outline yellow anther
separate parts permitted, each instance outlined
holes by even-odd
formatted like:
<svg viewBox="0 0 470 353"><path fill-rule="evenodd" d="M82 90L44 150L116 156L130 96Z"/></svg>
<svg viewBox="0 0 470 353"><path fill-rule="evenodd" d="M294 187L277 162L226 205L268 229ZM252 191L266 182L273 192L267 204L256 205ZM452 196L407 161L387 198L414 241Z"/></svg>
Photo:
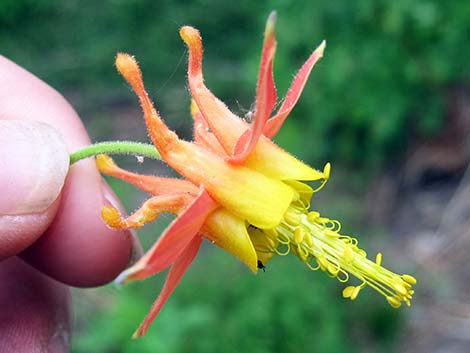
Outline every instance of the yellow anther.
<svg viewBox="0 0 470 353"><path fill-rule="evenodd" d="M343 257L346 262L347 263L351 263L354 259L355 255L354 252L350 246L346 247L343 253Z"/></svg>
<svg viewBox="0 0 470 353"><path fill-rule="evenodd" d="M330 176L331 168L331 164L329 163L327 163L324 168L323 171L323 178L321 183L317 188L313 190L313 193L315 193L319 191L324 187L328 180Z"/></svg>
<svg viewBox="0 0 470 353"><path fill-rule="evenodd" d="M406 296L408 292L406 288L402 285L400 284L396 284L393 286L397 292L403 296Z"/></svg>
<svg viewBox="0 0 470 353"><path fill-rule="evenodd" d="M351 300L355 300L357 297L361 289L361 286L356 286L352 292L350 298Z"/></svg>
<svg viewBox="0 0 470 353"><path fill-rule="evenodd" d="M308 252L304 251L299 245L298 251L298 255L302 262L307 262L308 254Z"/></svg>
<svg viewBox="0 0 470 353"><path fill-rule="evenodd" d="M327 269L329 263L326 259L325 257L321 256L322 257L317 257L317 261L320 266L321 270L324 271Z"/></svg>
<svg viewBox="0 0 470 353"><path fill-rule="evenodd" d="M304 229L300 227L296 227L294 231L294 235L293 237L294 243L299 244L300 244L303 242L306 233Z"/></svg>
<svg viewBox="0 0 470 353"><path fill-rule="evenodd" d="M326 230L325 233L328 236L334 238L339 238L340 236L340 234L334 231L330 230Z"/></svg>
<svg viewBox="0 0 470 353"><path fill-rule="evenodd" d="M386 299L390 305L394 308L399 308L401 306L401 302L400 301L397 297L391 296L387 296Z"/></svg>
<svg viewBox="0 0 470 353"><path fill-rule="evenodd" d="M329 272L334 276L336 276L338 274L339 270L339 268L334 265L335 264L329 263L327 267L328 271Z"/></svg>
<svg viewBox="0 0 470 353"><path fill-rule="evenodd" d="M316 211L312 211L307 214L307 219L310 223L314 223L320 216L320 213Z"/></svg>
<svg viewBox="0 0 470 353"><path fill-rule="evenodd" d="M417 281L413 276L406 274L405 274L401 276L403 280L409 284L413 285L417 283Z"/></svg>
<svg viewBox="0 0 470 353"><path fill-rule="evenodd" d="M316 220L316 222L323 225L324 226L330 222L330 219L323 217L318 217Z"/></svg>
<svg viewBox="0 0 470 353"><path fill-rule="evenodd" d="M312 248L314 244L313 239L313 238L310 234L306 233L305 234L305 242L309 248Z"/></svg>
<svg viewBox="0 0 470 353"><path fill-rule="evenodd" d="M291 210L289 210L285 213L284 217L285 221L290 225L293 226L297 226L300 224L301 220L301 215L298 213Z"/></svg>
<svg viewBox="0 0 470 353"><path fill-rule="evenodd" d="M331 170L331 165L328 161L324 167L323 172L324 179L327 180L329 179Z"/></svg>
<svg viewBox="0 0 470 353"><path fill-rule="evenodd" d="M354 286L349 286L345 288L344 288L342 292L343 297L346 298L350 298L352 294L356 287Z"/></svg>
<svg viewBox="0 0 470 353"><path fill-rule="evenodd" d="M375 261L378 266L381 266L382 260L382 253L378 252L380 253L377 253Z"/></svg>

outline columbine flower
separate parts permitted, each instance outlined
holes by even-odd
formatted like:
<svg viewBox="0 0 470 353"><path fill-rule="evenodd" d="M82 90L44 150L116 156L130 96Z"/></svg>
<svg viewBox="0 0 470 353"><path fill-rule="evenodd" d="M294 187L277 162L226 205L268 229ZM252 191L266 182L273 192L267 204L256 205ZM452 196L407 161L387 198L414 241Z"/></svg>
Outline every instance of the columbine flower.
<svg viewBox="0 0 470 353"><path fill-rule="evenodd" d="M364 286L368 285L380 292L393 307L399 307L402 301L409 305L413 291L410 287L416 282L413 276L396 274L380 266L382 255L378 254L375 261L367 260L365 251L359 248L356 239L340 233L341 223L309 210L311 196L324 186L330 175L330 163L326 164L322 171L314 170L278 147L271 141L295 105L314 65L323 56L325 41L313 52L299 71L278 111L272 115L277 99L272 70L276 44L274 32L275 13L267 21L257 86L253 123L249 124L234 114L205 87L202 71L202 41L198 31L190 26L181 27L180 34L189 51L188 77L192 100L191 111L194 121L194 142L183 141L166 126L146 93L139 68L134 58L126 54L118 54L115 66L130 84L140 100L150 137L165 162L185 179L174 179L135 174L121 169L109 157L102 155L97 158L97 164L101 172L127 181L154 195L130 216L124 219L114 207L107 206L102 209L102 216L109 226L116 228L138 228L155 219L163 212L173 212L177 217L155 244L140 260L118 277L120 283L135 279L143 279L171 267L161 293L134 337L143 335L177 285L198 251L203 237L237 257L255 273L276 254L285 255L291 252L312 270L320 269L341 282L348 282L351 275L361 281L359 285L345 287L342 296L354 300ZM317 181L321 185L315 190L301 181Z"/></svg>

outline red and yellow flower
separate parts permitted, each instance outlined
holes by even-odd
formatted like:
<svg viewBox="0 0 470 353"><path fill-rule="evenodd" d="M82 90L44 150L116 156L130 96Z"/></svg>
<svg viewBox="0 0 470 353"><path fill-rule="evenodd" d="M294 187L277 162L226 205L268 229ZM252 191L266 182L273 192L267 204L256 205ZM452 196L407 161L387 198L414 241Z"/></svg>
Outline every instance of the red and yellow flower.
<svg viewBox="0 0 470 353"><path fill-rule="evenodd" d="M358 247L356 239L340 234L340 222L320 216L318 212L309 210L311 196L322 187L329 178L330 164L326 164L322 171L313 169L271 142L298 100L313 66L323 55L325 42L321 43L300 69L279 109L273 114L277 99L273 75L273 63L276 46L274 30L275 17L272 13L267 22L258 78L253 122L249 124L234 114L205 87L202 70L202 40L198 31L190 26L181 27L180 34L189 51L188 76L190 90L193 98L191 109L194 122L194 142L183 141L166 126L147 94L137 62L131 55L117 54L116 67L132 87L140 101L151 140L166 163L185 179L177 179L135 174L119 168L109 156L99 155L96 163L102 173L125 180L153 195L131 216L124 219L112 205L104 207L101 214L108 225L115 228L138 228L154 220L163 212L173 212L177 217L149 251L138 261L118 277L117 281L121 283L136 279L143 279L169 268L165 285L149 313L134 335L135 337L143 335L177 285L197 253L203 237L237 257L255 273L276 254L283 255L292 252L312 270L320 269L341 282L347 282L351 274L361 281L361 285L345 287L343 297L355 299L361 289L367 284L383 294L393 307L399 307L402 301L409 305L413 291L410 287L416 282L412 276L395 274L382 267L380 253L375 261L367 260L365 251ZM304 181L320 181L320 187L314 190Z"/></svg>

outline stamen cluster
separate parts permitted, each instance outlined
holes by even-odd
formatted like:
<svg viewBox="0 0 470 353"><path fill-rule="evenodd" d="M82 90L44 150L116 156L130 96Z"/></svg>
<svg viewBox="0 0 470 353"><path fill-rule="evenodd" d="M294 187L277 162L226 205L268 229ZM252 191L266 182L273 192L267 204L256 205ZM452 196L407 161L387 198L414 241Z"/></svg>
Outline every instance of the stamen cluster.
<svg viewBox="0 0 470 353"><path fill-rule="evenodd" d="M357 239L341 233L341 222L324 217L317 211L309 211L310 206L306 199L299 198L291 204L282 221L276 228L266 230L250 227L249 232L259 257L267 262L274 254L285 256L291 252L296 256L312 271L320 270L342 283L349 282L351 275L362 282L358 285L350 285L343 289L343 297L355 300L362 288L367 285L384 295L390 305L395 308L401 307L401 301L410 306L413 293L412 285L416 284L416 279L408 274L399 275L392 272L382 266L382 253L377 253L375 261L369 260L365 251L359 247Z"/></svg>

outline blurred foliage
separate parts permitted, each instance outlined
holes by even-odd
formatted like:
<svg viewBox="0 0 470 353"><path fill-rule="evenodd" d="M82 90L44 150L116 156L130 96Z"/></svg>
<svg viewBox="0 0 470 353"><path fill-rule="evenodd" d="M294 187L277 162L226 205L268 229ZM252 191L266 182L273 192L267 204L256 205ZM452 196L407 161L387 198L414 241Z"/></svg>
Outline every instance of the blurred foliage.
<svg viewBox="0 0 470 353"><path fill-rule="evenodd" d="M139 58L150 93L162 114L178 132L189 134L189 98L185 81L186 50L177 33L181 25L190 24L201 30L204 39L206 80L209 87L240 115L247 114L253 101L264 23L269 11L278 10L278 49L275 64L276 81L282 98L296 71L322 39L328 40L325 57L315 68L298 106L277 138L281 146L318 166L326 160L352 165L356 171L373 169L403 151L410 136L429 136L438 132L446 116L446 99L449 89L456 85L468 84L470 69L468 37L470 32L470 1L410 0L265 1L169 0L154 1L134 0L92 1L88 0L1 0L0 5L0 46L2 53L53 85L74 103L94 138L115 139L117 129L129 134L134 127L127 119L116 119L129 104L137 108L137 102L112 66L117 51L131 52ZM267 272L253 277L233 259L208 245L186 276L146 338L135 342L128 339L157 295L161 282L152 281L127 286L118 292L107 287L96 292L104 299L86 313L86 307L78 306L77 336L72 352L239 352L357 352L362 351L387 352L393 349L398 330L399 311L390 310L379 295L366 290L354 304L340 298L340 285L321 274L308 272L296 259L279 258L270 263ZM129 187L117 187L127 207L136 203ZM339 213L358 212L357 202L344 202ZM151 226L152 234L160 233Z"/></svg>
<svg viewBox="0 0 470 353"><path fill-rule="evenodd" d="M282 96L288 87L293 75L314 47L325 37L328 43L325 57L316 67L300 103L279 139L284 147L310 161L338 161L352 164L359 169L376 165L402 151L411 132L426 136L437 132L443 123L447 90L452 86L468 81L470 70L468 38L470 31L470 3L466 1L413 0L309 1L267 1L163 0L159 1L127 0L100 1L4 0L0 2L0 45L3 53L62 90L80 92L78 109L84 118L93 117L108 97L132 97L111 65L116 51L125 51L135 54L140 60L150 91L164 116L175 121L174 126L184 132L190 131L180 123L189 122L185 78L185 48L178 36L178 28L184 24L194 25L202 31L206 48L205 69L208 85L228 104L242 115L249 110L254 92L264 22L271 8L278 11L278 51L275 66L276 79Z"/></svg>

